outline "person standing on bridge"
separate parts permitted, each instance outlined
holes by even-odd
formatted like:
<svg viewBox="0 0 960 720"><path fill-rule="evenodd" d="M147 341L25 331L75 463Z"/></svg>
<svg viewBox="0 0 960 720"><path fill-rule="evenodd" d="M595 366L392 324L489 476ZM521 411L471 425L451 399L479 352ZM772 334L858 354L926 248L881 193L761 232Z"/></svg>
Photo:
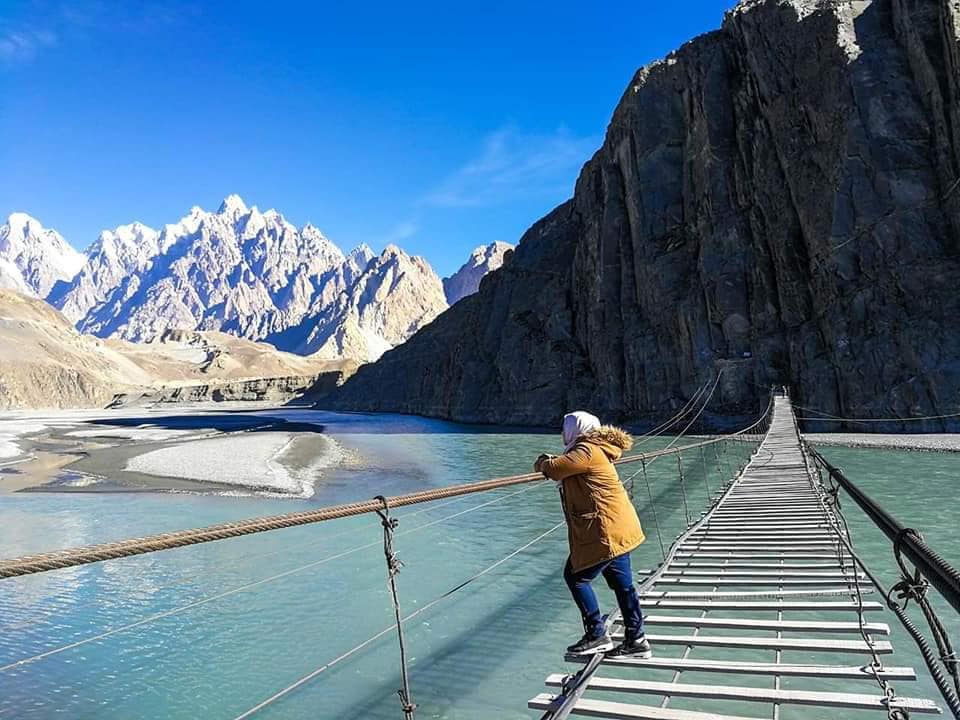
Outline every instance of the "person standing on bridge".
<svg viewBox="0 0 960 720"><path fill-rule="evenodd" d="M579 411L564 416L562 430L565 453L559 456L540 455L534 469L557 482L567 523L570 553L564 571L564 577L582 617L585 633L579 641L567 648L568 653L593 654L611 651L610 655L646 658L653 656L650 645L644 636L643 619L633 578L629 553L645 540L638 516L612 463L634 444L629 434L619 428L601 425L599 419L590 413ZM597 598L591 583L601 574L615 594L622 614L625 633L624 641L616 648L606 629Z"/></svg>

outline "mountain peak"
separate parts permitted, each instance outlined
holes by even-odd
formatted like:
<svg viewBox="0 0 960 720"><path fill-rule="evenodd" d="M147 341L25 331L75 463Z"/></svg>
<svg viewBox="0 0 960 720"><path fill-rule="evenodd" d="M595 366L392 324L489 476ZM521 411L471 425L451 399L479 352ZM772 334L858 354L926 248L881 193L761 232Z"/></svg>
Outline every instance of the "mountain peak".
<svg viewBox="0 0 960 720"><path fill-rule="evenodd" d="M240 196L236 194L230 194L222 201L217 214L226 215L230 215L234 216L246 214L249 210Z"/></svg>
<svg viewBox="0 0 960 720"><path fill-rule="evenodd" d="M494 241L487 245L479 246L473 250L467 262L453 275L443 280L444 288L448 302L451 306L464 297L478 291L480 282L486 275L502 266L507 252L513 250L513 245L500 241Z"/></svg>
<svg viewBox="0 0 960 720"><path fill-rule="evenodd" d="M35 218L23 212L14 212L9 215L6 224L0 226L0 260L4 264L0 271L0 285L25 290L42 298L48 294L54 285L61 281L68 281L74 277L85 261L85 257L68 244L55 230L46 228Z"/></svg>
<svg viewBox="0 0 960 720"><path fill-rule="evenodd" d="M42 227L38 220L37 220L27 213L19 212L13 212L8 217L7 223L12 227L16 227L21 228L31 223L35 223L37 225Z"/></svg>

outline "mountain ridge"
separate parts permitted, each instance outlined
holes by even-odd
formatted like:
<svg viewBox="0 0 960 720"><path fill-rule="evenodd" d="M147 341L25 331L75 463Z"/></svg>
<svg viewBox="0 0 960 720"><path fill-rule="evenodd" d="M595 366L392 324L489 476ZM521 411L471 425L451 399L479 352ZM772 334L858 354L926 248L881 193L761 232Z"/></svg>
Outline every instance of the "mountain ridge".
<svg viewBox="0 0 960 720"><path fill-rule="evenodd" d="M84 262L72 276L59 271L43 296L82 331L101 337L117 337L136 342L148 341L170 330L218 330L256 341L270 342L282 350L307 355L318 352L328 359L348 356L364 362L374 360L448 309L442 282L426 261L391 244L377 255L364 243L346 254L310 222L297 229L276 210L261 211L236 195L226 196L215 213L194 205L184 217L157 230L138 221L102 231L83 256ZM0 285L23 291L27 289L21 274L0 253ZM490 272L495 263L472 272ZM62 236L50 231L64 247ZM22 215L40 229L39 222Z"/></svg>

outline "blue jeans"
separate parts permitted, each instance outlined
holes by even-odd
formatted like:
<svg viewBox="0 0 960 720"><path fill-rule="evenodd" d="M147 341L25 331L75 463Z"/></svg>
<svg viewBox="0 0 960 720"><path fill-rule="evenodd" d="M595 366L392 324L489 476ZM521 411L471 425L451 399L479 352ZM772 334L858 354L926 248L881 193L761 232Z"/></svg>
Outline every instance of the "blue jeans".
<svg viewBox="0 0 960 720"><path fill-rule="evenodd" d="M591 584L598 575L602 574L608 585L615 593L624 623L626 639L631 640L644 635L643 619L639 603L639 599L633 580L629 553L625 553L610 560L574 573L568 558L564 571L564 578L582 615L583 623L586 632L593 636L599 636L603 631L603 619L597 598Z"/></svg>

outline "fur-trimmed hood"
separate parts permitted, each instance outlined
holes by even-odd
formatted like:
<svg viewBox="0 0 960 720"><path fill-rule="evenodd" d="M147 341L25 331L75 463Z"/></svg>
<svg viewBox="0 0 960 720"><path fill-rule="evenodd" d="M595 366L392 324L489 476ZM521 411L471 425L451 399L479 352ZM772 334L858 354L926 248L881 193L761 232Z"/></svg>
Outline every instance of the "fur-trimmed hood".
<svg viewBox="0 0 960 720"><path fill-rule="evenodd" d="M600 447L611 460L619 459L623 453L630 450L633 445L633 438L623 429L613 426L606 425L581 435L576 442L586 442Z"/></svg>

